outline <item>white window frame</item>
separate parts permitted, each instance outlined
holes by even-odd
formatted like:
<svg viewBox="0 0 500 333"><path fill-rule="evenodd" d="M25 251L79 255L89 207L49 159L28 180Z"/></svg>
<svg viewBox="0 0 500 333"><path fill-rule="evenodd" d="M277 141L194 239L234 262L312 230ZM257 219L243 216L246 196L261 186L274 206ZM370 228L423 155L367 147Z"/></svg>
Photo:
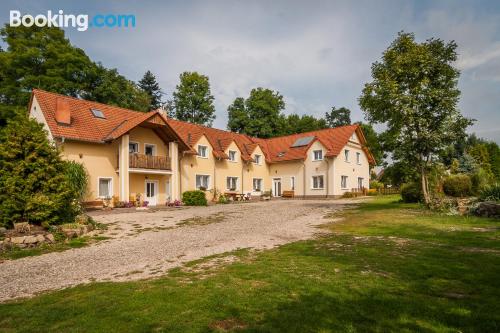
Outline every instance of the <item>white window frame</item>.
<svg viewBox="0 0 500 333"><path fill-rule="evenodd" d="M231 190L231 188L227 186L228 185L228 181L231 177L231 179L236 179L235 184L234 190L237 191L238 191L239 187L239 177L231 176L227 176L226 178L226 188L227 190Z"/></svg>
<svg viewBox="0 0 500 333"><path fill-rule="evenodd" d="M349 149L345 149L344 152L345 162L351 163L350 162L349 158L350 152L350 150Z"/></svg>
<svg viewBox="0 0 500 333"><path fill-rule="evenodd" d="M103 177L99 176L98 178L97 187L98 198L102 198L100 199L107 198L112 198L114 194L113 191L113 177ZM101 179L105 179L110 180L109 191L109 196L102 196L100 192L100 183Z"/></svg>
<svg viewBox="0 0 500 333"><path fill-rule="evenodd" d="M205 177L207 177L207 184L206 189L209 190L210 188L210 175L206 174L195 174L195 186L196 190L199 190L201 186L201 182L199 187L197 184L197 180L198 176Z"/></svg>
<svg viewBox="0 0 500 333"><path fill-rule="evenodd" d="M237 151L233 150L229 150L228 153L228 161L233 162L237 162ZM231 158L231 154L234 154L233 159Z"/></svg>
<svg viewBox="0 0 500 333"><path fill-rule="evenodd" d="M325 175L321 174L322 175L315 175L311 176L311 189L314 190L324 190L325 188ZM322 177L322 187L315 187L314 183L314 179L318 177Z"/></svg>
<svg viewBox="0 0 500 333"><path fill-rule="evenodd" d="M136 153L140 153L140 144L137 142L133 141L129 141L129 154L130 152L130 146L131 144L136 146L137 148L137 152L133 152Z"/></svg>
<svg viewBox="0 0 500 333"><path fill-rule="evenodd" d="M254 164L261 165L262 157L262 155L260 154L255 154L254 157Z"/></svg>
<svg viewBox="0 0 500 333"><path fill-rule="evenodd" d="M357 179L358 183L358 189L364 188L364 177L357 177L358 181ZM360 179L361 181L361 187L360 184Z"/></svg>
<svg viewBox="0 0 500 333"><path fill-rule="evenodd" d="M253 192L262 192L263 184L263 179L261 178L253 178L252 181L252 188ZM260 189L258 190L256 190L255 185L255 180L260 180Z"/></svg>
<svg viewBox="0 0 500 333"><path fill-rule="evenodd" d="M198 144L197 147L197 157L199 158L203 158L208 159L208 146L206 145ZM200 155L200 147L206 148L205 149L205 155Z"/></svg>
<svg viewBox="0 0 500 333"><path fill-rule="evenodd" d="M323 150L321 149L315 149L317 150L313 150L313 161L322 161L323 159ZM319 157L321 158L316 158L316 153L319 152L321 156Z"/></svg>
<svg viewBox="0 0 500 333"><path fill-rule="evenodd" d="M341 178L341 189L348 189L348 176L342 175ZM343 182L344 176L345 178L345 186L342 185L344 185Z"/></svg>
<svg viewBox="0 0 500 333"><path fill-rule="evenodd" d="M153 156L157 156L157 148L156 144L146 143L144 143L144 155L146 155L146 147L152 147L153 149L152 157Z"/></svg>
<svg viewBox="0 0 500 333"><path fill-rule="evenodd" d="M356 152L356 160L358 165L361 165L361 154L360 152Z"/></svg>
<svg viewBox="0 0 500 333"><path fill-rule="evenodd" d="M291 176L290 179L290 184L291 190L295 190L295 176Z"/></svg>

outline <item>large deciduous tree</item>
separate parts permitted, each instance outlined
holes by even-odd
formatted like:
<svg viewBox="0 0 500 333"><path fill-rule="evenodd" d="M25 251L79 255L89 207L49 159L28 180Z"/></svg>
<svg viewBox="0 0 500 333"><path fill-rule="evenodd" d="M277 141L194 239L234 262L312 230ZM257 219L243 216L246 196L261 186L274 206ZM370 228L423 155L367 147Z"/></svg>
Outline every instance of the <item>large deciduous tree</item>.
<svg viewBox="0 0 500 333"><path fill-rule="evenodd" d="M148 70L144 75L142 79L138 82L138 86L145 92L146 92L150 99L150 103L149 110L154 110L159 109L162 105L162 92L156 78L152 72Z"/></svg>
<svg viewBox="0 0 500 333"><path fill-rule="evenodd" d="M328 125L328 126L332 128L342 126L349 125L351 124L351 120L350 115L351 111L347 108L341 106L338 110L336 107L332 107L331 111L325 113L325 119Z"/></svg>
<svg viewBox="0 0 500 333"><path fill-rule="evenodd" d="M457 108L460 92L457 86L459 71L452 65L457 58L456 43L452 41L447 43L439 39L433 38L421 43L415 42L415 34L400 32L397 38L383 54L382 60L372 65L372 82L366 83L359 101L367 119L373 123L383 123L387 129L384 134L395 161L404 160L415 166L420 176L422 191L425 202L429 205L431 198L429 191L428 172L433 160L442 150L465 134L465 129L473 122L462 116Z"/></svg>
<svg viewBox="0 0 500 333"><path fill-rule="evenodd" d="M283 134L285 127L286 120L282 112L286 106L281 93L259 87L251 91L249 96L245 101L242 97L237 98L228 108L228 129L233 131L263 138L268 138Z"/></svg>
<svg viewBox="0 0 500 333"><path fill-rule="evenodd" d="M176 90L173 94L173 101L175 109L175 116L177 119L203 125L210 126L215 118L215 108L213 103L214 98L211 94L209 78L196 72L185 72L180 75L180 83L176 86Z"/></svg>

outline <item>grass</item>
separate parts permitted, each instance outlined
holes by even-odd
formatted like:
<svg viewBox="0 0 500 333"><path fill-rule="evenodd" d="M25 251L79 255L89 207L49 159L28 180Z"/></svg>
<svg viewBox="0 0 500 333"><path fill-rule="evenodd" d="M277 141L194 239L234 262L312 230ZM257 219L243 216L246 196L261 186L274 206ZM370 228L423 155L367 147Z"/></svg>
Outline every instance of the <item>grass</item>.
<svg viewBox="0 0 500 333"><path fill-rule="evenodd" d="M56 242L51 244L46 243L34 248L23 248L23 249L16 247L6 250L0 252L0 261L3 259L8 259L12 260L32 256L36 256L52 252L59 252L74 248L78 248L83 247L95 242L107 239L109 238L102 236L84 236L81 237L70 239L66 242L62 240L56 240Z"/></svg>
<svg viewBox="0 0 500 333"><path fill-rule="evenodd" d="M242 250L230 254L240 259L230 264L208 268L211 274L195 269L173 269L165 278L125 283L94 283L0 305L0 331L11 332L103 332L213 332L235 331L243 332L500 332L500 224L496 220L440 215L426 211L415 205L397 203L394 197L383 197L344 213L345 220L325 226L334 233L315 240L292 243L276 249L256 253ZM203 265L206 258L189 265Z"/></svg>

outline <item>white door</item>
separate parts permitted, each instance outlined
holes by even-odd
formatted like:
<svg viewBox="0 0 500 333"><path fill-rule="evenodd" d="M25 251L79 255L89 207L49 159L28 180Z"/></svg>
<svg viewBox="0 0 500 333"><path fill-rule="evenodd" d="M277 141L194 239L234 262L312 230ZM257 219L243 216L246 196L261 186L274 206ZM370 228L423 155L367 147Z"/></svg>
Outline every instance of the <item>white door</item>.
<svg viewBox="0 0 500 333"><path fill-rule="evenodd" d="M281 192L281 178L274 178L273 181L273 196L278 197L280 197L282 193Z"/></svg>
<svg viewBox="0 0 500 333"><path fill-rule="evenodd" d="M158 190L158 181L156 181L146 180L145 187L146 185L145 192L145 201L148 201L148 206L156 206L157 204Z"/></svg>

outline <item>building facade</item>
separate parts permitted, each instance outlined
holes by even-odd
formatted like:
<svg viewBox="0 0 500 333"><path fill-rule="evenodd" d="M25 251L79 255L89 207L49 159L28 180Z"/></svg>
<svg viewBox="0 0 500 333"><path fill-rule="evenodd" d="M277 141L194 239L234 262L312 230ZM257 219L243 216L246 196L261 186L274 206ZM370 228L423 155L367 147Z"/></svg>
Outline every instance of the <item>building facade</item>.
<svg viewBox="0 0 500 333"><path fill-rule="evenodd" d="M353 125L269 139L263 139L193 124L168 118L159 111L143 113L34 89L29 106L30 116L42 124L46 130L49 140L58 146L63 157L83 164L88 172L90 182L87 197L88 202L112 197L120 201L135 201L138 197L152 205L161 205L180 198L183 191L199 189L205 191L209 200L221 193L236 194L255 197L259 196L265 191L271 191L273 196L281 196L285 191L297 197L336 197L354 189L368 188L370 167L375 161L368 150L361 128L357 125Z"/></svg>

